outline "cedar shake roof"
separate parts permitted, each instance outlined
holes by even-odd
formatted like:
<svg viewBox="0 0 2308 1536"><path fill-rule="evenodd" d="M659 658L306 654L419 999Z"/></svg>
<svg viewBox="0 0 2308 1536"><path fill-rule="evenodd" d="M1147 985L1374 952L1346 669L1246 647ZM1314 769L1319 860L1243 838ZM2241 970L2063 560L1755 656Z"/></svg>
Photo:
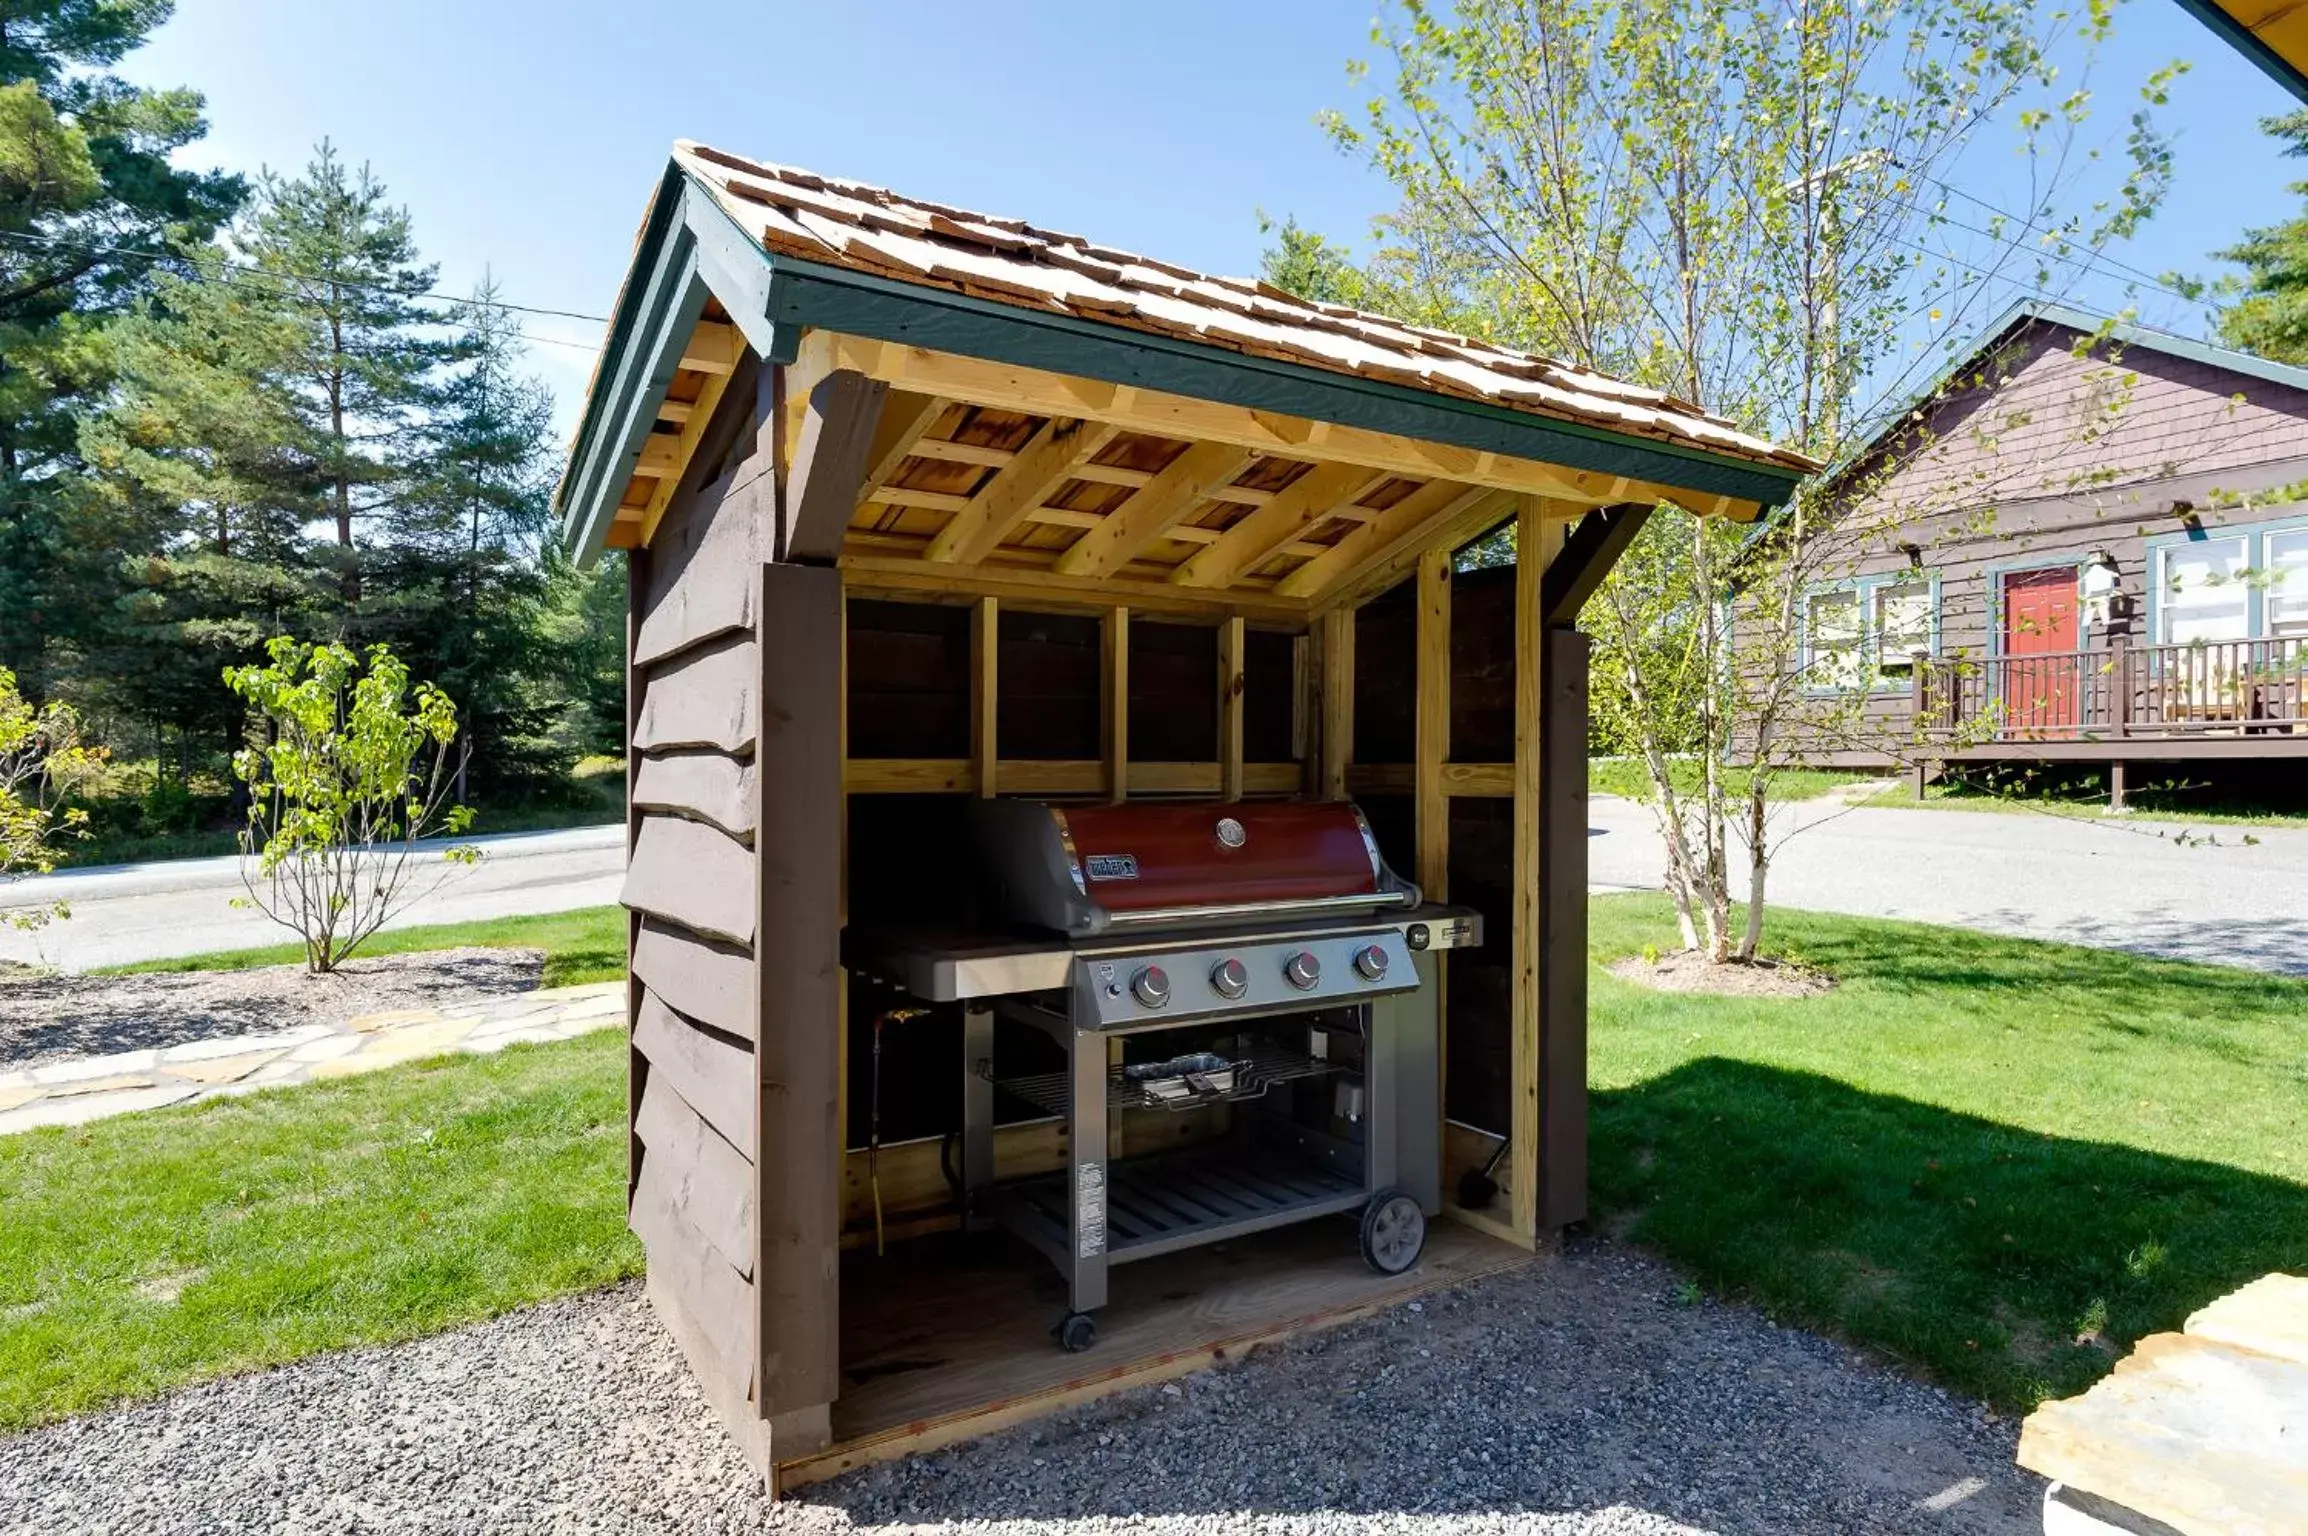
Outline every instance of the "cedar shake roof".
<svg viewBox="0 0 2308 1536"><path fill-rule="evenodd" d="M1259 280L1206 275L1007 218L911 199L885 189L747 159L689 141L679 141L673 157L749 235L770 252L1035 311L1067 315L1347 375L1488 403L1523 413L1806 473L1819 466L1688 402L1545 357L1336 305L1309 302Z"/></svg>

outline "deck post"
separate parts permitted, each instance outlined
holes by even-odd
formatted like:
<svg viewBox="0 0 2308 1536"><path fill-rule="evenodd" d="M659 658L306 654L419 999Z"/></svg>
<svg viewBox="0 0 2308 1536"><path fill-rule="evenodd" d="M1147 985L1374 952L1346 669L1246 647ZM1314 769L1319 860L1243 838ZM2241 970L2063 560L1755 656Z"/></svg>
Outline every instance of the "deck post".
<svg viewBox="0 0 2308 1536"><path fill-rule="evenodd" d="M2127 736L2132 713L2132 697L2128 644L2123 636L2115 636L2109 641L2110 707L2110 725L2113 735L2120 739Z"/></svg>
<svg viewBox="0 0 2308 1536"><path fill-rule="evenodd" d="M2111 760L2109 767L2109 793L2108 810L2113 813L2128 810L2126 764L2122 758Z"/></svg>

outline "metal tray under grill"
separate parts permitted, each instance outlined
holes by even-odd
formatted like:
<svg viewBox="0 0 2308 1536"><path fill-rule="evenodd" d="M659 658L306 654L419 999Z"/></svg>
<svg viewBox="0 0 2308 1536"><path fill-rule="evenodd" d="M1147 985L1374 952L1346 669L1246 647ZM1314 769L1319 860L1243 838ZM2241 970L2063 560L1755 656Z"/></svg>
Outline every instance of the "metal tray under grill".
<svg viewBox="0 0 2308 1536"><path fill-rule="evenodd" d="M1109 1262L1134 1260L1319 1216L1360 1209L1371 1197L1363 1181L1304 1154L1270 1147L1250 1157L1195 1151L1116 1161L1106 1165L1103 1242ZM999 1193L1008 1225L1048 1254L1070 1258L1075 1243L1068 1213L1070 1178L1062 1172L1003 1186Z"/></svg>
<svg viewBox="0 0 2308 1536"><path fill-rule="evenodd" d="M1182 1110L1259 1098L1277 1084L1344 1071L1347 1064L1294 1052L1263 1042L1227 1055L1232 1069L1230 1087L1187 1088L1184 1092L1164 1092L1160 1085L1175 1079L1131 1080L1120 1067L1110 1071L1107 1101L1109 1108ZM995 1086L1055 1116L1070 1114L1068 1077L1064 1072L997 1078L983 1065L980 1070ZM1206 1081L1224 1081L1223 1074L1205 1074Z"/></svg>

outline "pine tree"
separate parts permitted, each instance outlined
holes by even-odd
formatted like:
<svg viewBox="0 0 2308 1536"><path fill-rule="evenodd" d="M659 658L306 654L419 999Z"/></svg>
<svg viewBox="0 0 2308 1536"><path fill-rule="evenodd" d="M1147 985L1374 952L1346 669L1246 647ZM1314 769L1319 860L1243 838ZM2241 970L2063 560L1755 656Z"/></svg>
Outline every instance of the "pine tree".
<svg viewBox="0 0 2308 1536"><path fill-rule="evenodd" d="M407 512L436 371L452 357L452 345L435 334L436 316L419 302L435 281L436 267L421 264L406 210L392 206L366 166L351 171L325 140L301 176L292 180L266 174L255 215L240 246L248 263L279 288L284 312L301 337L282 379L318 454L345 632L361 636L364 527L382 524L386 531Z"/></svg>
<svg viewBox="0 0 2308 1536"><path fill-rule="evenodd" d="M563 693L552 682L555 662L542 633L545 580L540 557L552 523L550 501L556 458L550 439L553 402L543 384L521 372L522 337L486 277L471 299L448 316L461 331L415 450L418 473L409 496L372 555L380 591L366 603L368 632L384 639L447 692L466 721L475 794L532 789L566 769L571 752L551 734Z"/></svg>
<svg viewBox="0 0 2308 1536"><path fill-rule="evenodd" d="M2223 341L2277 361L2308 362L2308 211L2275 225L2247 229L2238 245L2215 254L2219 259L2243 266L2242 295L2218 314L2218 328ZM2262 129L2284 142L2286 155L2308 158L2308 109L2263 121ZM2308 198L2308 182L2295 182L2287 189Z"/></svg>
<svg viewBox="0 0 2308 1536"><path fill-rule="evenodd" d="M170 155L205 134L202 97L190 90L151 90L131 85L106 72L170 16L169 0L8 0L0 9L0 663L13 667L35 697L53 688L63 652L100 628L112 608L109 568L73 558L87 547L66 525L65 501L78 466L74 408L107 387L103 350L91 338L150 286L154 252L203 243L246 197L241 177L175 169Z"/></svg>

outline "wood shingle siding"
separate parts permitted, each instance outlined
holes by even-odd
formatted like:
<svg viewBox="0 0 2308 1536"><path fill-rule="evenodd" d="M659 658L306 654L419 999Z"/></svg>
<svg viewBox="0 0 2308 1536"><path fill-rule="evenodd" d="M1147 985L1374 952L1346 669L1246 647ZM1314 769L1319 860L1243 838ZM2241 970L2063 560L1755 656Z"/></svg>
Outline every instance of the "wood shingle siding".
<svg viewBox="0 0 2308 1536"><path fill-rule="evenodd" d="M710 827L674 817L648 816L642 821L620 899L627 907L667 920L705 936L743 945L752 944L756 915L751 858L745 845Z"/></svg>
<svg viewBox="0 0 2308 1536"><path fill-rule="evenodd" d="M722 1396L743 1403L753 1387L751 1336L754 1286L717 1252L706 1233L682 1212L677 1200L682 1192L674 1176L644 1155L633 1199L629 1224L643 1242L653 1277L664 1279L696 1328L705 1355L690 1354L690 1365Z"/></svg>
<svg viewBox="0 0 2308 1536"><path fill-rule="evenodd" d="M708 747L731 753L751 751L756 725L754 677L760 664L750 635L730 634L683 653L666 664L650 669L639 682L644 692L633 745L648 753L678 747Z"/></svg>
<svg viewBox="0 0 2308 1536"><path fill-rule="evenodd" d="M633 1029L633 1046L649 1063L649 1082L666 1084L749 1163L754 1155L754 1067L751 1051L742 1043L694 1024L671 1007L655 992L644 989Z"/></svg>
<svg viewBox="0 0 2308 1536"><path fill-rule="evenodd" d="M632 960L633 975L646 989L682 1015L749 1042L757 1035L752 955L746 946L716 941L646 916L640 924Z"/></svg>
<svg viewBox="0 0 2308 1536"><path fill-rule="evenodd" d="M672 1085L670 1074L652 1069L647 1077L634 1129L644 1145L644 1175L656 1178L672 1209L691 1224L733 1268L750 1280L753 1264L753 1172L750 1160L708 1125Z"/></svg>
<svg viewBox="0 0 2308 1536"><path fill-rule="evenodd" d="M672 813L699 820L749 845L753 835L755 807L754 767L750 758L738 758L716 751L672 751L643 757L632 791L633 804L647 811Z"/></svg>

